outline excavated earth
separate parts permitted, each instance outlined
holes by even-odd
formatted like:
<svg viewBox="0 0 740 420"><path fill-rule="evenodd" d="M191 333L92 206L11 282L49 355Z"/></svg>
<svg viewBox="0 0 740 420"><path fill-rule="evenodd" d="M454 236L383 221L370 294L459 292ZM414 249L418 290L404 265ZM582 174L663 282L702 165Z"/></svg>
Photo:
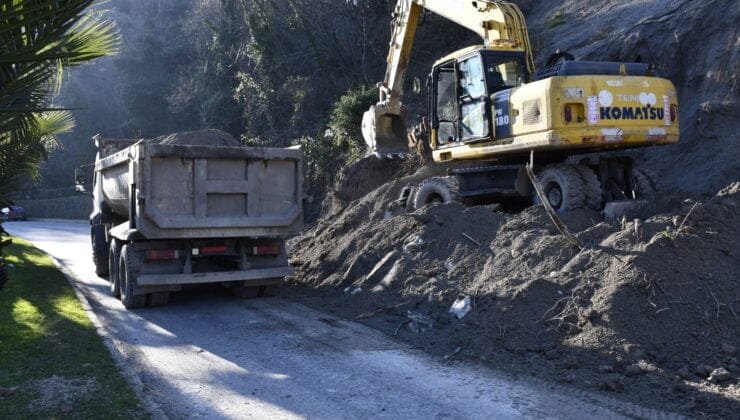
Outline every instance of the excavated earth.
<svg viewBox="0 0 740 420"><path fill-rule="evenodd" d="M518 214L501 213L496 206L464 207L458 204L428 206L413 213L389 217L383 203L398 194L401 186L427 175L425 171L385 185L320 220L318 225L292 244L292 262L298 269L295 292L310 304L349 319L355 319L444 358L472 360L506 370L621 396L629 400L686 414L731 417L740 412L740 283L740 182L736 182L706 200L664 198L636 220L608 223L596 212L581 210L563 214L563 220L578 238L580 250L558 233L541 207L531 207ZM455 302L470 311L460 318L449 311Z"/></svg>
<svg viewBox="0 0 740 420"><path fill-rule="evenodd" d="M449 361L466 360L591 391L607 393L618 398L694 417L736 418L740 412L740 162L737 81L739 7L731 0L685 1L542 1L519 1L527 17L539 65L558 47L583 60L640 60L656 64L661 75L672 80L680 92L682 137L679 145L631 152L642 168L654 172L660 191L658 199L634 219L608 222L596 211L576 210L561 216L580 244L576 248L558 233L541 207L530 207L519 213L503 213L498 206L435 205L395 217L385 210L405 186L445 173L446 167L428 165L417 171L409 166L362 160L350 168L325 199L318 223L291 244L292 261L298 272L292 292L310 304L349 319L356 319Z"/></svg>

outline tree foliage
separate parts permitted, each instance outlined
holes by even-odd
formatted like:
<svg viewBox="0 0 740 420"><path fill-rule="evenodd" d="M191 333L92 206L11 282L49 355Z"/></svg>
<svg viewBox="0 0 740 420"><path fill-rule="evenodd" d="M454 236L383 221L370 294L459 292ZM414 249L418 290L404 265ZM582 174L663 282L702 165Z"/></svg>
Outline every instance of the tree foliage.
<svg viewBox="0 0 740 420"><path fill-rule="evenodd" d="M48 151L56 145L56 135L69 131L74 127L72 116L66 111L54 109L50 102L52 95L59 89L64 69L80 65L115 51L118 40L112 24L97 14L85 14L86 10L94 0L17 0L0 2L0 197L17 188L19 179L38 176L38 165L46 159Z"/></svg>
<svg viewBox="0 0 740 420"><path fill-rule="evenodd" d="M79 142L98 133L113 137L157 136L168 132L207 128L223 129L250 145L284 146L301 143L305 150L310 179L324 181L310 184L330 185L336 172L364 152L360 129L362 113L378 98L374 85L383 78L388 50L391 14L396 0L160 0L154 1L118 0L110 5L124 39L124 46L120 55L74 73L59 99L64 105L80 108L75 136L62 136L66 148L54 154L44 170L46 188L70 184L71 162L77 165L92 162L94 150L90 141ZM409 78L425 78L434 60L459 47L478 42L475 35L430 14L421 25L409 70ZM412 119L423 112L425 100L423 96L406 95Z"/></svg>

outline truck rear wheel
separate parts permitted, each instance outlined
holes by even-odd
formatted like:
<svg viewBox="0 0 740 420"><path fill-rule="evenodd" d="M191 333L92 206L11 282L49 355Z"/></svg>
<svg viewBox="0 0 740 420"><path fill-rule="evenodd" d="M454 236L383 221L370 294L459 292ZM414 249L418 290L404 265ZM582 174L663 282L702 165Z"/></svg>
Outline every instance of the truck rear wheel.
<svg viewBox="0 0 740 420"><path fill-rule="evenodd" d="M148 294L149 298L149 306L162 306L167 305L169 301L169 297L170 293L168 292L158 292L154 293Z"/></svg>
<svg viewBox="0 0 740 420"><path fill-rule="evenodd" d="M279 291L281 285L277 284L274 284L270 285L260 286L260 290L259 295L261 297L273 297L277 295Z"/></svg>
<svg viewBox="0 0 740 420"><path fill-rule="evenodd" d="M574 209L583 207L586 199L585 186L583 179L573 165L559 164L555 164L547 167L538 177L545 196L552 208L559 213L565 212ZM538 205L543 204L538 196L535 192L534 202Z"/></svg>
<svg viewBox="0 0 740 420"><path fill-rule="evenodd" d="M120 297L120 279L119 270L120 250L120 244L117 239L112 239L109 254L109 271L110 291L112 296L116 297Z"/></svg>
<svg viewBox="0 0 740 420"><path fill-rule="evenodd" d="M108 259L108 245L106 239L105 225L91 225L91 240L93 256L93 260L95 267L95 273L99 276L104 276L109 274Z"/></svg>
<svg viewBox="0 0 740 420"><path fill-rule="evenodd" d="M446 177L439 177L429 178L423 181L416 190L414 201L414 209L420 209L427 205L437 203L442 203L446 204L452 202L459 201L459 189L456 178L451 175Z"/></svg>
<svg viewBox="0 0 740 420"><path fill-rule="evenodd" d="M260 296L260 292L261 286L246 286L247 282L242 282L238 284L231 287L231 293L235 296L241 298L255 298Z"/></svg>
<svg viewBox="0 0 740 420"><path fill-rule="evenodd" d="M126 309L131 309L140 308L146 305L146 295L134 295L136 287L136 279L138 275L138 271L133 257L130 245L124 245L121 252L119 268L120 292L121 301Z"/></svg>

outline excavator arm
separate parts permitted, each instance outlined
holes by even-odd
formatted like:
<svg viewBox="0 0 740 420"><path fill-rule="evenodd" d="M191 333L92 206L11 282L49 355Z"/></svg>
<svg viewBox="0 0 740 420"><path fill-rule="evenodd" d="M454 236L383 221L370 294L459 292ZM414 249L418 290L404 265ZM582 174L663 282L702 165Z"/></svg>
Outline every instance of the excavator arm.
<svg viewBox="0 0 740 420"><path fill-rule="evenodd" d="M407 153L406 138L406 110L402 103L403 85L411 54L415 35L423 10L431 11L478 34L483 41L485 47L499 50L524 51L526 55L527 72L534 74L534 64L524 17L518 7L512 3L482 0L398 0L393 15L393 26L384 82L379 83L379 102L364 114L362 125L363 136L370 152L381 158L390 158Z"/></svg>

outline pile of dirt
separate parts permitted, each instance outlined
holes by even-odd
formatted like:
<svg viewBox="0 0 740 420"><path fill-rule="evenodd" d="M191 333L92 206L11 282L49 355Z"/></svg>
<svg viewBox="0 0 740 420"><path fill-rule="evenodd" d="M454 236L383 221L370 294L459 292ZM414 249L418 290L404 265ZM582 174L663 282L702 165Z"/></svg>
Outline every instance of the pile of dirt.
<svg viewBox="0 0 740 420"><path fill-rule="evenodd" d="M189 145L212 146L239 146L243 145L239 141L229 134L223 131L215 129L207 129L203 130L186 132L180 132L145 140L145 142L166 145Z"/></svg>
<svg viewBox="0 0 740 420"><path fill-rule="evenodd" d="M599 390L657 408L703 415L733 417L740 411L740 285L737 278L740 271L740 158L737 151L738 111L736 70L739 9L730 0L649 2L640 1L522 1L518 2L524 10L540 66L555 49L565 50L582 60L641 61L656 64L660 76L671 79L679 90L681 134L680 145L631 151L641 167L656 174L664 195L638 219L607 224L599 213L580 209L562 216L577 237L582 248L575 248L559 235L541 208L531 207L518 214L503 213L495 206L436 205L392 218L386 211L388 203L397 198L403 187L446 172L443 166L428 166L409 176L408 168L387 170L367 161L356 165L328 197L317 225L291 244L299 292L308 303L365 323L447 359L462 358L591 390Z"/></svg>
<svg viewBox="0 0 740 420"><path fill-rule="evenodd" d="M457 204L431 206L411 213L389 218L383 205L396 196L402 186L429 176L429 167L416 174L389 183L319 221L318 225L292 244L298 282L318 293L309 302L366 323L441 356L466 358L591 389L614 391L631 399L665 408L724 415L740 410L738 347L740 334L740 286L737 281L740 266L740 183L735 183L704 202L665 197L642 219L610 224L602 221L598 213L580 209L562 216L583 247L579 251L559 235L541 207L531 207L516 215L499 212L496 206L463 207ZM453 305L460 309L461 319L450 312Z"/></svg>

